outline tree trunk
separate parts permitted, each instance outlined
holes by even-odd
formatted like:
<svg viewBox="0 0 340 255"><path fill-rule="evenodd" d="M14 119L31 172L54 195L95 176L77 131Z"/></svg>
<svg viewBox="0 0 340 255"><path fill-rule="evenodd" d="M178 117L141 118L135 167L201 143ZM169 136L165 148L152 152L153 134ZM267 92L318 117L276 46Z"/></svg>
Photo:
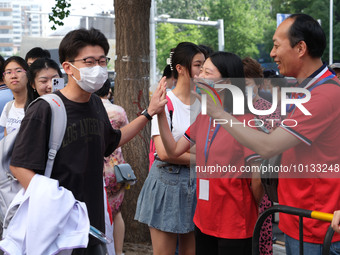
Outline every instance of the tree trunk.
<svg viewBox="0 0 340 255"><path fill-rule="evenodd" d="M130 121L140 115L141 111L147 107L149 103L149 23L151 0L114 0L116 35L116 52L117 58L115 64L116 73L114 97L115 103L123 107L127 114ZM133 168L138 179L137 183L125 192L125 196L122 208L122 213L125 223L126 229L125 240L128 242L150 242L150 237L148 227L134 220L137 199L148 172L148 157L150 134L150 124L148 124L134 139L122 147L124 158Z"/></svg>

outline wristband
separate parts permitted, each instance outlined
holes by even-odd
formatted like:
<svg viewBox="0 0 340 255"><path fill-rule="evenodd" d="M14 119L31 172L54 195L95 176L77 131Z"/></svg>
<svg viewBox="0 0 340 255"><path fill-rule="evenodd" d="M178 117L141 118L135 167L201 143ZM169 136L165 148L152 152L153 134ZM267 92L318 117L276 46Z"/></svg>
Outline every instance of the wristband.
<svg viewBox="0 0 340 255"><path fill-rule="evenodd" d="M141 113L141 115L144 115L147 119L151 121L152 119L152 117L148 114L147 109L144 109Z"/></svg>

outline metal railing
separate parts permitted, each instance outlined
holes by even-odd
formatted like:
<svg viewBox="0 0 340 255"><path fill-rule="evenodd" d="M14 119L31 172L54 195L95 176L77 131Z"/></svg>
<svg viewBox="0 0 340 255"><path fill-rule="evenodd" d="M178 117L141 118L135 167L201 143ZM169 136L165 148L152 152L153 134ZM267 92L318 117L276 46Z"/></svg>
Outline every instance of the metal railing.
<svg viewBox="0 0 340 255"><path fill-rule="evenodd" d="M258 219L254 229L254 232L252 242L252 255L256 255L260 254L259 249L260 231L262 226L264 222L268 216L277 212L289 214L299 216L299 233L300 255L303 255L303 218L310 218L318 220L326 221L327 222L332 222L333 214L316 211L307 210L288 206L282 205L276 205L264 211ZM334 233L333 228L329 227L325 236L323 244L323 248L322 255L328 255L330 250L331 242Z"/></svg>

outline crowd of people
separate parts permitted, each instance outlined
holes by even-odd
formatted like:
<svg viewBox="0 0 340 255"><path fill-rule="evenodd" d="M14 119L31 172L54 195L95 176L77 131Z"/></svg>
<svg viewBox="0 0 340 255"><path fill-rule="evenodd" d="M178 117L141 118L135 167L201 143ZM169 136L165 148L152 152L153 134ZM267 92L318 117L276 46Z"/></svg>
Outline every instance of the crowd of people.
<svg viewBox="0 0 340 255"><path fill-rule="evenodd" d="M34 101L40 96L51 93L58 95L64 103L67 115L66 132L54 163L51 178L59 181L59 185L72 192L75 199L86 204L90 225L107 234L114 242L108 246L90 235L87 247L59 247L60 250L72 249L72 254L122 254L125 228L121 210L126 185L117 182L113 166L126 163L120 147L136 136L151 120L151 139L155 146L154 160L138 197L135 219L149 227L154 255L193 254L251 254L254 228L259 215L274 204L264 192L259 169L263 160L281 154L281 166L299 167L298 175L279 174L278 194L279 204L310 210L334 213L332 228L337 232L332 239L331 254L340 254L340 186L335 172L324 176L322 171L307 172L320 164L325 169L339 169L340 159L340 81L336 75L340 65L334 64L329 67L320 60L326 46L326 37L318 22L307 14L293 14L279 25L273 37L274 45L270 53L279 70L264 70L256 60L249 57L242 58L231 52L214 51L209 47L183 41L170 51L168 64L148 107L135 119L130 122L123 108L110 102L109 97L111 87L107 72L109 44L104 34L96 29L79 29L69 32L60 43L59 52L60 62L69 82L63 89L53 92L52 79L62 78L62 72L47 50L36 47L27 53L25 59L15 56L0 60L2 84L0 88L0 139L19 129L12 155L10 170L24 189L28 189L37 175L44 175L48 150L52 111L44 100ZM305 254L321 254L323 239L330 223L305 218L303 242ZM279 228L285 233L286 254L291 255L299 254L299 225L297 216L280 214ZM273 254L272 218L268 217L261 230L260 255ZM244 101L238 101L231 89L226 89L225 84L231 84L245 95ZM4 234L0 248L7 253L17 240L7 240ZM287 77L294 78L294 86L301 90L287 94L285 88L293 86ZM302 104L292 104L293 99L304 99L308 93L311 97ZM210 172L206 169L219 168L237 169L233 171ZM284 119L294 120L295 125L282 125ZM240 170L246 167L257 170L249 173ZM233 114L242 106L243 114ZM47 213L45 208L36 215ZM113 222L105 219L109 215Z"/></svg>

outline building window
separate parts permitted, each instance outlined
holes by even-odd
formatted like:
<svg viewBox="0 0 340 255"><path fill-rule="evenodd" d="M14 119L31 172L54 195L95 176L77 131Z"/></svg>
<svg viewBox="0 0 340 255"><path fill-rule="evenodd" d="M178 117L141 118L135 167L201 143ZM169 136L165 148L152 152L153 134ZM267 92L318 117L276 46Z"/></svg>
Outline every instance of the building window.
<svg viewBox="0 0 340 255"><path fill-rule="evenodd" d="M10 32L10 30L6 29L0 29L0 34L9 34Z"/></svg>
<svg viewBox="0 0 340 255"><path fill-rule="evenodd" d="M0 16L11 16L11 13L9 12L0 12Z"/></svg>
<svg viewBox="0 0 340 255"><path fill-rule="evenodd" d="M9 21L0 21L0 25L3 26L10 26L11 24L11 22Z"/></svg>
<svg viewBox="0 0 340 255"><path fill-rule="evenodd" d="M11 38L0 38L0 43L12 43L12 42Z"/></svg>

